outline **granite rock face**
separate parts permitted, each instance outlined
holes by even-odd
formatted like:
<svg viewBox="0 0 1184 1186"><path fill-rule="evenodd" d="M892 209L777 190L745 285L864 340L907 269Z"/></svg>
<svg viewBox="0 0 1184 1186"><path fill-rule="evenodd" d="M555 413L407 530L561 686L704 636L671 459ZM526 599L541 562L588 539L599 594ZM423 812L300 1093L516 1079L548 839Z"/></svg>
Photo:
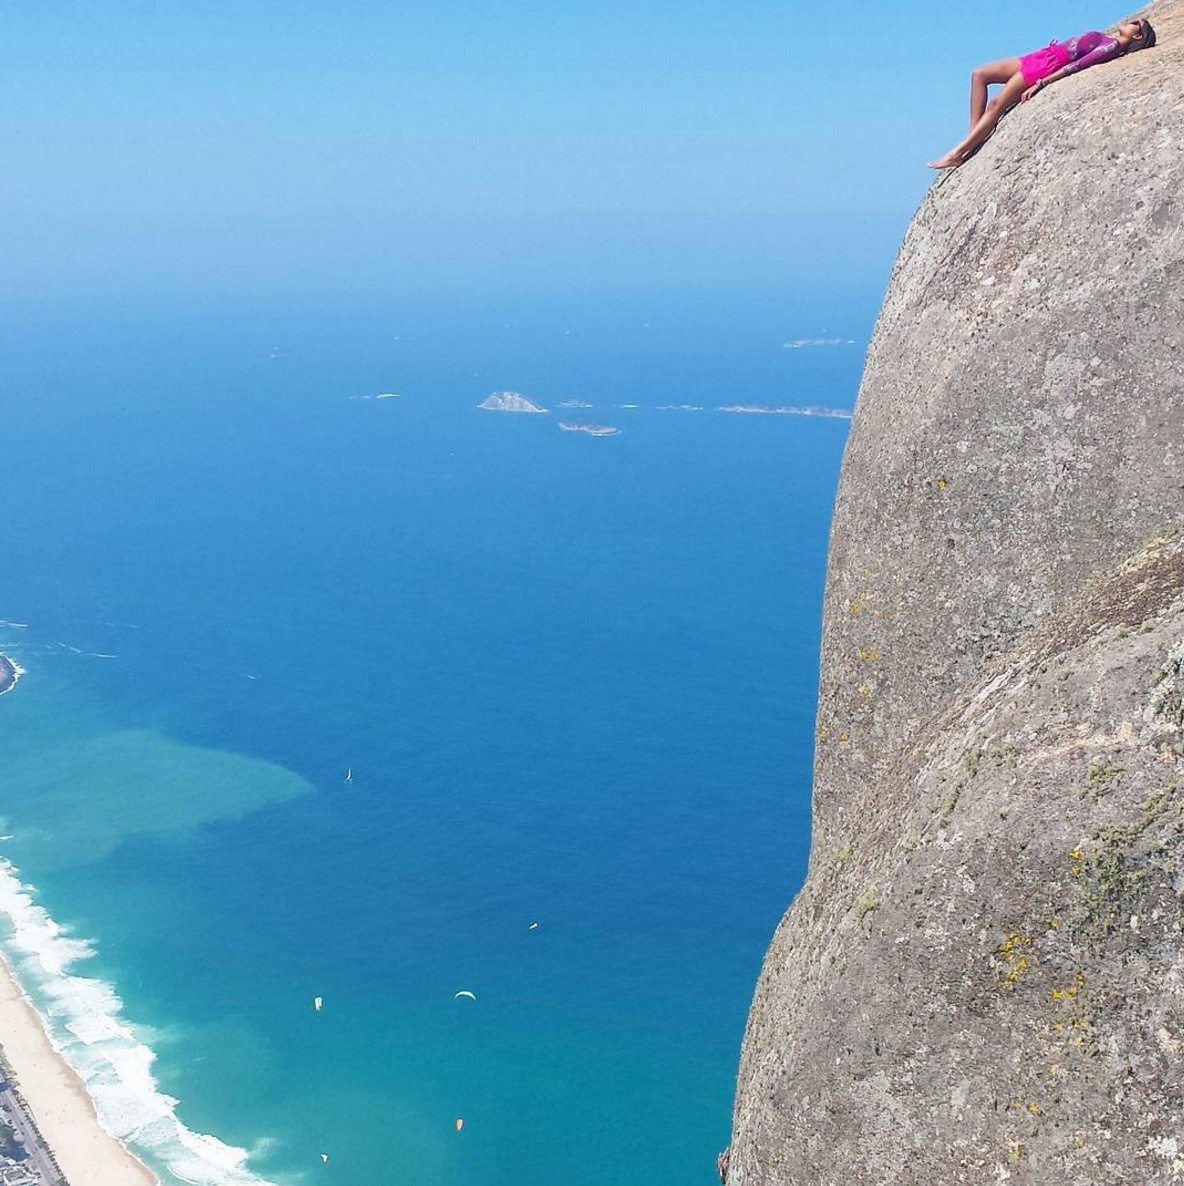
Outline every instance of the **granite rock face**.
<svg viewBox="0 0 1184 1186"><path fill-rule="evenodd" d="M826 595L809 879L776 932L755 994L741 1058L727 1186L986 1183L1184 1183L1184 227L1184 0L1162 0L1151 9L1160 45L1064 80L1010 114L976 158L936 182L908 229L870 348L835 508Z"/></svg>

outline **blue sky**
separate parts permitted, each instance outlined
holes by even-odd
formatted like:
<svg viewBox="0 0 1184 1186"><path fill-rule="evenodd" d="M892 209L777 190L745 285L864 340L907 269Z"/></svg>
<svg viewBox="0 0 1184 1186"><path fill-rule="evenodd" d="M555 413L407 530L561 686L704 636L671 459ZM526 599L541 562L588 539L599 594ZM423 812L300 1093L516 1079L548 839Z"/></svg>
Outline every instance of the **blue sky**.
<svg viewBox="0 0 1184 1186"><path fill-rule="evenodd" d="M992 4L848 2L836 10L762 0L597 0L593 3L496 0L243 2L62 0L40 5L5 3L0 85L6 113L0 213L9 297L50 301L103 294L151 299L179 291L247 300L282 293L355 295L393 290L446 294L488 285L537 293L638 288L881 283L906 221L932 178L923 163L963 134L970 67L1119 19L1126 12L1095 2L996 0Z"/></svg>

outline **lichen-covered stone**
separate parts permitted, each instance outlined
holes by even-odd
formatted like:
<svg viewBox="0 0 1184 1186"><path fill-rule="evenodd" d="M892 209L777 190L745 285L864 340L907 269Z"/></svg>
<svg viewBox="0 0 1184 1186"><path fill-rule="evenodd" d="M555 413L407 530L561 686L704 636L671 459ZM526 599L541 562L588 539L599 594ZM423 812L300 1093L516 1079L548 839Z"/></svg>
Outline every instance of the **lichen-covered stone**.
<svg viewBox="0 0 1184 1186"><path fill-rule="evenodd" d="M1160 45L1060 82L1009 116L977 157L936 183L909 228L873 338L836 502L827 585L809 879L774 936L758 986L742 1051L728 1186L946 1185L980 1183L1184 1183L1184 306L1184 0L1161 0L1151 11Z"/></svg>

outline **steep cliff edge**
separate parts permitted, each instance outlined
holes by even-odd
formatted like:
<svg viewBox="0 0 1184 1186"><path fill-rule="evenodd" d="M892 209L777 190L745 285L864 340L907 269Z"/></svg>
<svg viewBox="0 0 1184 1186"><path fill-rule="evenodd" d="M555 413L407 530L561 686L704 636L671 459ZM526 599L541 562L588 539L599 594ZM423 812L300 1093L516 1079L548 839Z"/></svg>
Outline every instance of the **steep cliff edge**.
<svg viewBox="0 0 1184 1186"><path fill-rule="evenodd" d="M1061 82L1010 115L976 158L935 184L908 229L871 344L836 503L827 579L809 879L775 934L756 990L741 1058L727 1186L879 1184L1184 1182L1184 227L1184 0L1162 0L1150 10L1160 45Z"/></svg>

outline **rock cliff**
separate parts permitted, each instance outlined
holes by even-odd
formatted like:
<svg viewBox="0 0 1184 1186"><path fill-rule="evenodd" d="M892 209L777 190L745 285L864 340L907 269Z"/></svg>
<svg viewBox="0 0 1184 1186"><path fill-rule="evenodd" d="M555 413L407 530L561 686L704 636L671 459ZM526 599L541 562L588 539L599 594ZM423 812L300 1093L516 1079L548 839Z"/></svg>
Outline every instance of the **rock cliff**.
<svg viewBox="0 0 1184 1186"><path fill-rule="evenodd" d="M1150 10L1159 45L1060 82L1009 115L975 159L935 183L907 231L869 351L834 514L826 592L809 878L776 932L760 977L742 1049L727 1186L944 1185L997 1182L1052 1183L1184 1183L1184 243L1184 0L1162 0Z"/></svg>

